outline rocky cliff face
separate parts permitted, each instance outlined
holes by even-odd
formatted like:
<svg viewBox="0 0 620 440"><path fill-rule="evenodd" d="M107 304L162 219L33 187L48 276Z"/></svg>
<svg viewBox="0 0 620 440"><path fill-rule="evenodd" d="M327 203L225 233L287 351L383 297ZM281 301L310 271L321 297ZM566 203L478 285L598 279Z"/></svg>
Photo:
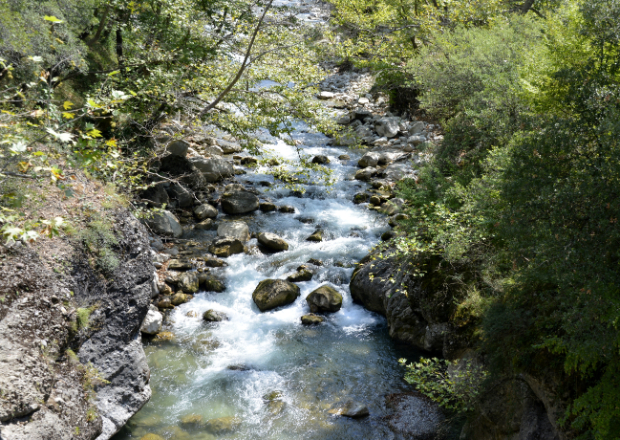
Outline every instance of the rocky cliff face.
<svg viewBox="0 0 620 440"><path fill-rule="evenodd" d="M389 257L389 252L384 252L384 257L380 257L377 251L362 259L352 277L350 287L354 301L386 317L391 337L432 353L441 353L445 358L457 360L468 358L474 353L468 348L472 345L467 326L457 326L452 318L455 302L446 281L450 275L435 261L426 261L427 273L424 277L413 277L406 264L395 257ZM560 430L559 422L565 409L561 397L554 391L553 378L539 379L527 376L499 378L481 398L477 414L469 420L463 429L461 438L481 440L565 440L568 436Z"/></svg>
<svg viewBox="0 0 620 440"><path fill-rule="evenodd" d="M7 440L109 439L150 398L149 371L140 341L139 327L147 311L152 292L152 268L146 232L137 220L124 211L113 218L119 243L112 248L119 263L115 270L105 277L92 268L87 255L77 246L60 239L30 246L16 244L1 249L0 288L0 438Z"/></svg>

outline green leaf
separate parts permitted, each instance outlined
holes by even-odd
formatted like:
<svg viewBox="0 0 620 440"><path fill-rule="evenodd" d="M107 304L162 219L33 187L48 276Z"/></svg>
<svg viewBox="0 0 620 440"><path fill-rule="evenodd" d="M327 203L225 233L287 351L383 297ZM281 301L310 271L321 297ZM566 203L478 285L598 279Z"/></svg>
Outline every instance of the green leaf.
<svg viewBox="0 0 620 440"><path fill-rule="evenodd" d="M44 18L44 20L54 23L63 23L63 21L54 16L47 16L47 14Z"/></svg>

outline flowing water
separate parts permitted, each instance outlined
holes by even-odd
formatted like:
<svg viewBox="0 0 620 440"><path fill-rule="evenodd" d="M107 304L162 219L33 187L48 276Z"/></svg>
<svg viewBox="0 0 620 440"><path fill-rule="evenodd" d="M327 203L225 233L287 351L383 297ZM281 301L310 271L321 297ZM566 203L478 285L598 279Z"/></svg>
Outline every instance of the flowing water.
<svg viewBox="0 0 620 440"><path fill-rule="evenodd" d="M381 419L387 412L384 401L387 394L409 390L402 378L403 372L397 361L401 357L415 358L415 354L398 347L388 336L385 319L353 303L348 286L355 262L362 258L388 228L385 217L352 202L353 195L367 185L351 179L361 152L326 146L328 139L320 133L307 133L301 123L295 139L301 142L305 155L328 155L335 182L332 186L307 185L304 196L282 188L264 192L277 204L295 206L295 214L257 212L246 219L252 231L277 233L290 244L288 251L267 255L236 255L227 259L228 267L211 270L221 274L228 287L223 293L200 293L190 302L176 308L169 319L176 339L173 343L146 346L151 373L152 399L114 439L121 440L140 438L150 432L168 439L212 439L202 428L190 429L180 421L187 415L199 415L204 420L234 416L242 422L236 431L216 436L225 439L388 439L393 437ZM262 279L285 277L311 258L323 261L311 281L298 283L302 293L294 304L262 314L253 303L252 292ZM330 284L343 294L343 306L339 312L326 316L326 322L316 327L301 326L300 317L309 312L305 299L309 292L324 284ZM372 414L366 419L353 420L330 413L331 407L349 399L364 402ZM270 148L280 156L293 161L298 157L297 149L275 139ZM207 325L200 316L208 309L226 312L231 320ZM323 243L312 243L304 240L318 228L325 230ZM258 169L255 174L240 176L247 181L274 181ZM281 400L269 401L263 397L275 391L281 392ZM347 152L352 160L340 161L337 156ZM197 311L198 317L188 317L187 312ZM222 214L219 221L228 219Z"/></svg>
<svg viewBox="0 0 620 440"><path fill-rule="evenodd" d="M313 185L304 185L305 194L278 187L266 188L263 195L279 205L294 206L295 214L258 212L240 220L247 221L252 232L273 232L289 242L289 251L272 254L236 255L227 259L228 267L211 270L226 282L227 290L221 293L198 293L191 302L176 308L168 319L176 340L165 344L149 344L145 347L151 372L152 399L113 440L139 439L150 432L167 440L252 439L319 439L323 440L388 439L393 437L382 418L389 413L384 404L386 395L411 390L402 378L404 371L398 363L399 358L415 359L418 355L406 347L400 347L389 338L385 319L353 303L348 286L354 266L379 240L380 235L388 229L385 217L352 202L354 193L364 190L366 184L352 179L361 151L326 146L329 138L299 123L295 137L304 155L327 155L334 185L326 186L317 178ZM292 305L261 314L252 299L252 292L260 281L270 278L283 278L311 259L323 261L311 281L298 283L302 294ZM301 326L300 317L310 311L304 299L311 291L327 283L343 294L343 306L339 312L325 316L325 322L315 327ZM202 427L183 423L184 418L192 415L203 421L225 417L234 417L241 422L236 429L214 435ZM350 398L368 405L370 416L363 419L348 419L329 411ZM299 151L279 139L263 138L274 154L291 162L291 170L299 159ZM209 309L226 312L230 321L207 324L200 317ZM274 183L274 178L259 170L240 177L239 181ZM323 241L317 244L304 240L318 228L324 230ZM337 157L346 153L352 157L343 162ZM280 0L282 4L295 5L296 0ZM219 221L232 220L220 213ZM196 317L187 316L190 311L198 312ZM257 245L254 238L247 246Z"/></svg>

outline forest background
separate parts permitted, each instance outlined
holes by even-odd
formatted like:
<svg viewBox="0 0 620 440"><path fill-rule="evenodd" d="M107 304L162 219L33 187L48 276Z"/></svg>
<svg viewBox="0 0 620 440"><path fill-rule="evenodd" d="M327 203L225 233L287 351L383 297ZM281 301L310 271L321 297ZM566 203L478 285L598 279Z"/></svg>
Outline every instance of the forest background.
<svg viewBox="0 0 620 440"><path fill-rule="evenodd" d="M175 0L1 0L0 5L0 222L5 240L33 242L43 235L66 234L83 239L79 232L102 219L85 209L67 216L45 217L45 199L52 190L73 198L69 183L77 171L103 183L113 203L128 206L140 217L145 209L133 195L147 187L157 155L155 147L163 125L183 120L184 129L203 130L205 126L223 129L261 153L252 135L259 126L284 137L292 117L312 120L322 131L336 132L312 97L322 74L320 62L335 61L341 69L368 68L378 77L375 89L389 94L394 112L405 112L442 125L444 142L430 146L418 179L401 181L398 191L407 202L409 218L401 227L406 232L389 243L421 278L433 275L452 300L452 324L465 329L487 372L477 380L455 383L442 373L442 362L411 364L407 377L452 411L473 415L485 388L497 376L529 374L554 382L567 405L562 424L567 436L588 439L620 439L620 267L620 197L620 2L616 0L351 0L334 0L331 27L309 27L267 1ZM274 81L268 90L254 87L262 80Z"/></svg>

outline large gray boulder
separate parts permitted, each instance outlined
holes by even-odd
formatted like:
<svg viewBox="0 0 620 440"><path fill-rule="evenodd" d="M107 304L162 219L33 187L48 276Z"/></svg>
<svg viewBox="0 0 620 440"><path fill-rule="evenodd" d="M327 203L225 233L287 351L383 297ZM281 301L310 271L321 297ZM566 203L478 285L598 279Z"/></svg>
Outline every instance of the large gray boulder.
<svg viewBox="0 0 620 440"><path fill-rule="evenodd" d="M191 159L192 164L202 173L207 182L217 182L222 180L227 177L230 177L234 175L234 168L232 163L222 158L204 158L200 157Z"/></svg>
<svg viewBox="0 0 620 440"><path fill-rule="evenodd" d="M162 157L159 172L177 180L182 184L195 191L201 191L206 185L206 181L203 175L194 165L192 161L184 157L172 154Z"/></svg>
<svg viewBox="0 0 620 440"><path fill-rule="evenodd" d="M183 140L175 140L170 143L166 148L169 154L170 154L182 157L186 157L189 147L189 143Z"/></svg>
<svg viewBox="0 0 620 440"><path fill-rule="evenodd" d="M252 297L255 303L262 313L275 308L293 303L300 295L300 288L296 285L287 281L275 279L268 279L260 282L253 293Z"/></svg>
<svg viewBox="0 0 620 440"><path fill-rule="evenodd" d="M283 239L275 234L267 232L263 232L258 235L258 242L269 249L275 251L283 251L288 250L289 246L287 242Z"/></svg>
<svg viewBox="0 0 620 440"><path fill-rule="evenodd" d="M378 163L380 158L380 154L375 152L367 152L358 162L358 166L362 168L372 167L376 167Z"/></svg>
<svg viewBox="0 0 620 440"><path fill-rule="evenodd" d="M166 191L170 200L177 208L187 208L192 206L194 199L192 192L183 185L176 182L171 182Z"/></svg>
<svg viewBox="0 0 620 440"><path fill-rule="evenodd" d="M343 299L341 294L334 288L328 285L324 285L311 292L306 298L309 307L312 313L316 313L327 312L331 313L336 312L341 308Z"/></svg>
<svg viewBox="0 0 620 440"><path fill-rule="evenodd" d="M192 294L198 292L199 288L199 276L198 272L184 272L178 276L177 281L177 285L183 292Z"/></svg>
<svg viewBox="0 0 620 440"><path fill-rule="evenodd" d="M146 222L153 232L159 235L168 236L178 238L183 235L183 230L177 218L170 211L165 210L163 211L153 213L152 217L146 220Z"/></svg>
<svg viewBox="0 0 620 440"><path fill-rule="evenodd" d="M375 122L375 130L379 136L383 136L388 138L392 138L398 135L400 129L399 125L401 121L399 117L383 117L376 121Z"/></svg>
<svg viewBox="0 0 620 440"><path fill-rule="evenodd" d="M237 239L242 242L246 242L250 240L250 233L248 225L242 221L234 221L230 222L222 222L218 227L217 232L218 236L223 237L231 237Z"/></svg>
<svg viewBox="0 0 620 440"><path fill-rule="evenodd" d="M241 190L232 191L224 193L221 200L221 205L224 212L228 214L244 214L252 212L259 208L259 200L257 196L249 191Z"/></svg>

